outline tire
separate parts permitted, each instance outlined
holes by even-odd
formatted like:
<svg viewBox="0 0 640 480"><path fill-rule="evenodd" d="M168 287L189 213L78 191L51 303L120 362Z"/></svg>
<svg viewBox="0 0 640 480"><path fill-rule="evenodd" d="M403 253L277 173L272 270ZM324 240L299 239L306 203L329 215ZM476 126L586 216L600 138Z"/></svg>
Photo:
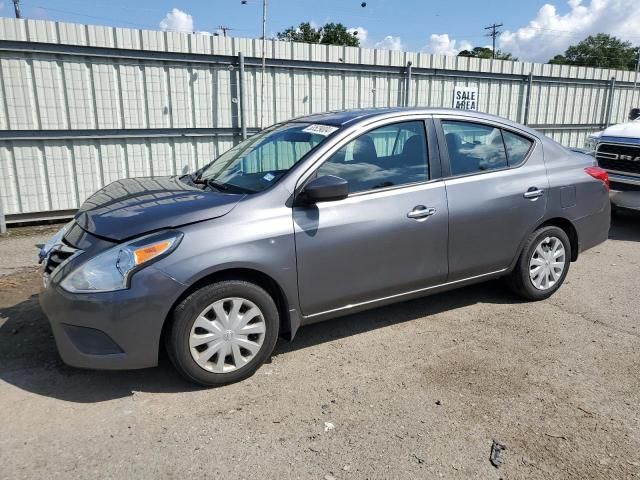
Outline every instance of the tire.
<svg viewBox="0 0 640 480"><path fill-rule="evenodd" d="M548 298L560 288L568 273L571 260L571 243L565 231L555 226L546 226L534 231L525 244L514 269L507 278L507 284L515 293L528 300L536 301ZM555 252L549 252L544 248L555 249L557 242L561 243L564 253L563 257L556 257L562 261L552 259L560 250L559 246ZM549 256L548 260L537 251L539 245L543 252ZM559 267L559 263L564 264L560 273ZM534 270L539 266L541 270ZM537 273L538 277L532 278Z"/></svg>
<svg viewBox="0 0 640 480"><path fill-rule="evenodd" d="M252 283L238 280L226 280L202 287L186 297L173 310L170 327L165 338L167 352L177 371L187 380L205 386L218 386L241 381L251 376L271 355L278 338L279 328L279 314L274 299L262 288ZM234 308L237 313L234 317Z"/></svg>

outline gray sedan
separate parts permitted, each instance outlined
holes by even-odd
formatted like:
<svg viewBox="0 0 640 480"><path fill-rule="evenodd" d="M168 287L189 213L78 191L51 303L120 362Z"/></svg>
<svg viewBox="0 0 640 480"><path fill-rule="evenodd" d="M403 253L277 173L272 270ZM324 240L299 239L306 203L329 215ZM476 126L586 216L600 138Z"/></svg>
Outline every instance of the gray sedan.
<svg viewBox="0 0 640 480"><path fill-rule="evenodd" d="M300 326L366 309L500 277L523 298L536 301L549 297L560 287L580 253L606 240L610 221L607 172L595 166L593 158L567 149L535 131L504 119L473 112L427 109L371 109L314 115L275 125L241 143L191 175L127 179L110 184L89 198L71 221L42 250L43 275L42 306L51 323L60 354L69 365L101 369L129 369L155 366L163 345L178 371L191 381L210 386L234 382L250 376L270 356L279 336L293 337Z"/></svg>

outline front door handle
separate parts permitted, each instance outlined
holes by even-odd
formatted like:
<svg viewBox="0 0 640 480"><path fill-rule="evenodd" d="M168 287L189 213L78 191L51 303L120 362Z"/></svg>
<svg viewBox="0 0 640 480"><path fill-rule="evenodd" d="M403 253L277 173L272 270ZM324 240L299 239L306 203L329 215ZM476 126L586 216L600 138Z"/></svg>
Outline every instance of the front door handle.
<svg viewBox="0 0 640 480"><path fill-rule="evenodd" d="M417 205L411 212L407 213L407 217L411 219L418 219L416 220L424 219L435 214L436 213L436 209L432 207L426 207L422 205Z"/></svg>
<svg viewBox="0 0 640 480"><path fill-rule="evenodd" d="M536 187L531 187L522 195L527 199L535 199L540 197L544 194L544 190L540 189Z"/></svg>

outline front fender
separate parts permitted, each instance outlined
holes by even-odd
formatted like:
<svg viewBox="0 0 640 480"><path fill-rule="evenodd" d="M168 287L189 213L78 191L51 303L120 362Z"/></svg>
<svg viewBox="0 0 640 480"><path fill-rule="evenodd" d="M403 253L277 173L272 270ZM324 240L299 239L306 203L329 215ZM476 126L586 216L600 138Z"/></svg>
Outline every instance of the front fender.
<svg viewBox="0 0 640 480"><path fill-rule="evenodd" d="M252 221L240 220L217 225L215 220L192 225L181 229L184 234L182 242L172 254L158 261L154 266L182 284L188 289L208 279L220 278L223 273L232 271L267 279L278 287L290 318L289 327L294 334L299 324L298 315L299 307L296 262L293 229L290 216L290 210L286 209L288 216L285 221L284 216L267 220L256 219Z"/></svg>

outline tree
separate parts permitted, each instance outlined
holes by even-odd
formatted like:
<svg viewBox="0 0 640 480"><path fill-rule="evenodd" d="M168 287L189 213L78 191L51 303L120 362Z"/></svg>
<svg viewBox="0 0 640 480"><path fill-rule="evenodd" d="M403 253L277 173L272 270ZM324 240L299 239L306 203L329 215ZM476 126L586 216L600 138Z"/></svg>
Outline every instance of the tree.
<svg viewBox="0 0 640 480"><path fill-rule="evenodd" d="M322 39L320 43L328 45L334 45L358 47L360 45L360 41L355 33L350 33L344 25L340 23L327 23L322 28Z"/></svg>
<svg viewBox="0 0 640 480"><path fill-rule="evenodd" d="M476 47L471 50L463 50L458 53L458 56L489 59L493 58L493 52L491 48L485 47ZM495 58L501 60L506 60L517 61L517 58L513 57L511 53L503 52L497 49L496 53Z"/></svg>
<svg viewBox="0 0 640 480"><path fill-rule="evenodd" d="M586 66L627 70L635 69L638 52L638 47L634 48L630 42L623 41L613 36L604 33L600 33L594 36L590 36L576 45L573 45L566 49L563 55L556 55L548 62L551 64L560 64Z"/></svg>
<svg viewBox="0 0 640 480"><path fill-rule="evenodd" d="M284 40L308 43L320 43L322 36L320 29L316 29L311 26L309 22L303 22L297 27L290 27L283 31L277 33L277 38L280 40Z"/></svg>
<svg viewBox="0 0 640 480"><path fill-rule="evenodd" d="M280 40L320 44L358 47L361 43L355 32L351 33L342 23L328 23L319 28L315 28L308 22L303 22L297 27L292 26L283 31L277 33L277 38Z"/></svg>

